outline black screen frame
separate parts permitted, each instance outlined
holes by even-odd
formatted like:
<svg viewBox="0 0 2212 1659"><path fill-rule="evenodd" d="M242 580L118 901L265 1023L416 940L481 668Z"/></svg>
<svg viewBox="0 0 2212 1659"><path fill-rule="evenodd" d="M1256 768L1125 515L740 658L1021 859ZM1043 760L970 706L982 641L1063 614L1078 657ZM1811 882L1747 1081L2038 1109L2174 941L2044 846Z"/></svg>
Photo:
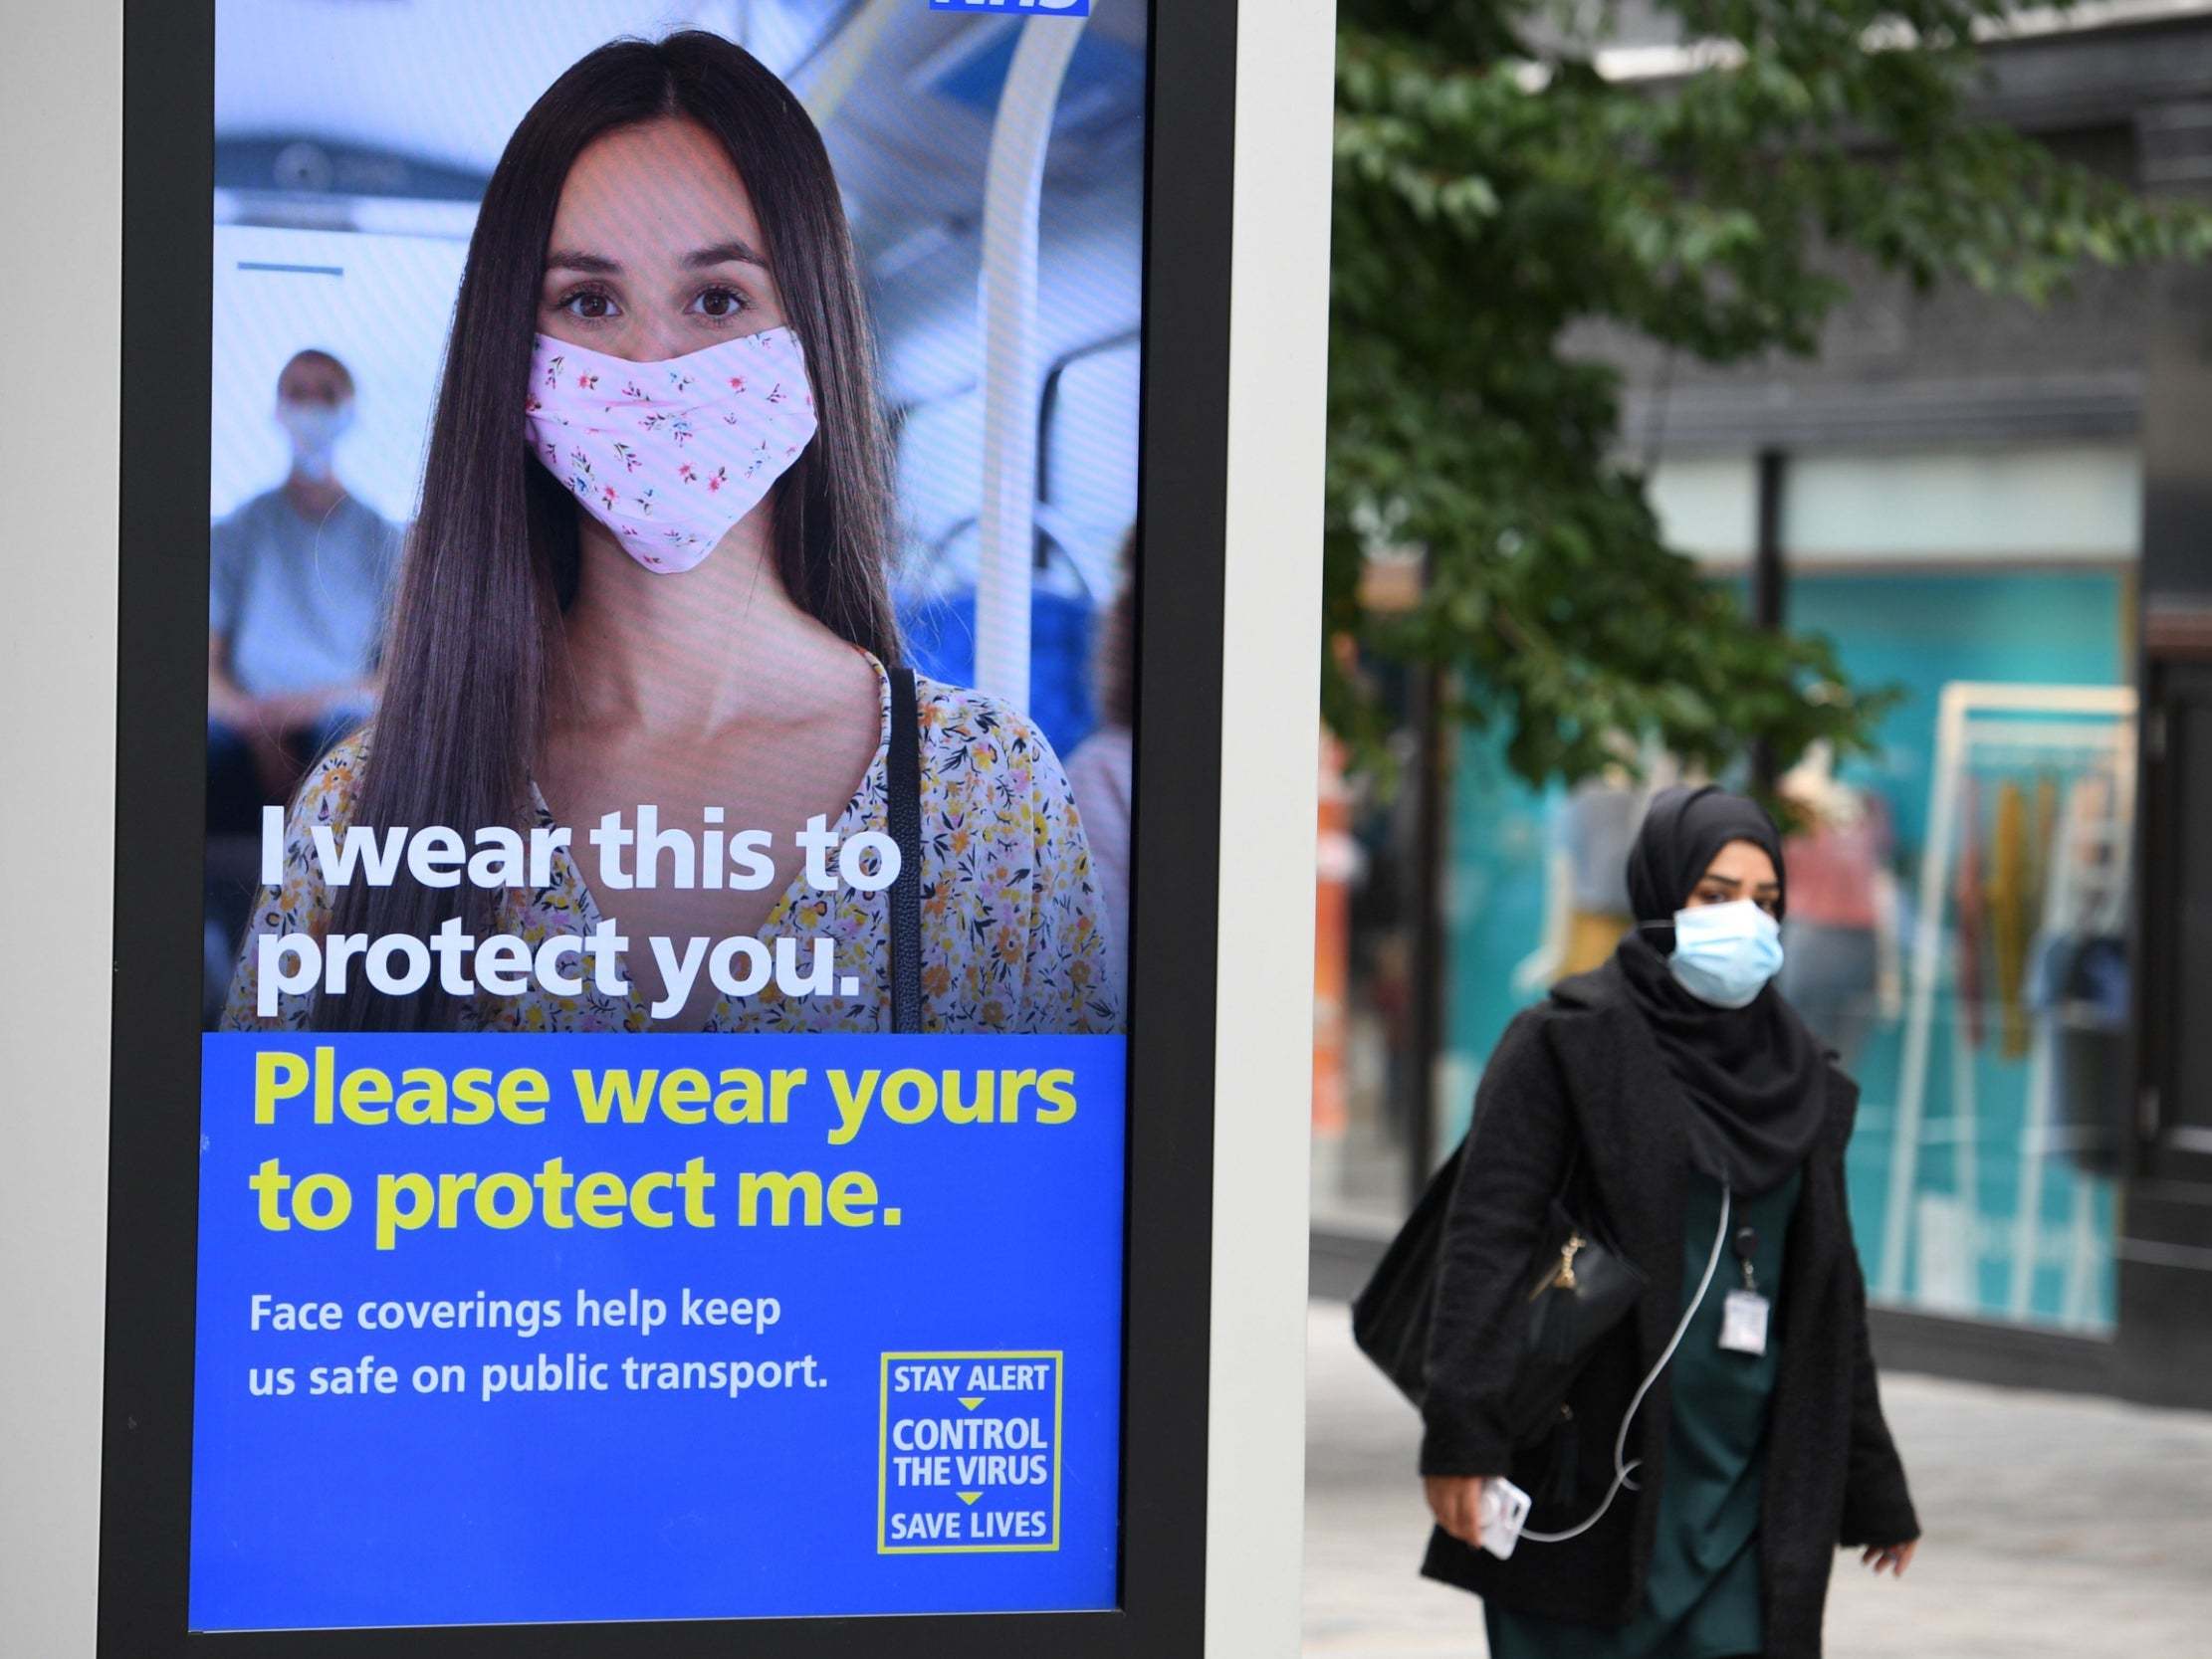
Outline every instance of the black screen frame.
<svg viewBox="0 0 2212 1659"><path fill-rule="evenodd" d="M706 1655L741 1649L756 1659L834 1659L897 1652L1114 1659L1200 1654L1204 1646L1228 384L1233 161L1236 0L1174 0L1151 9L1141 404L1137 710L1132 860L1120 1604L1118 1610L190 1633L187 1615L196 1248L206 663L198 619L207 585L208 361L211 301L215 0L124 0L118 687L108 1275L98 1653L109 1659L440 1656ZM1173 367L1175 396L1155 397L1161 366Z"/></svg>

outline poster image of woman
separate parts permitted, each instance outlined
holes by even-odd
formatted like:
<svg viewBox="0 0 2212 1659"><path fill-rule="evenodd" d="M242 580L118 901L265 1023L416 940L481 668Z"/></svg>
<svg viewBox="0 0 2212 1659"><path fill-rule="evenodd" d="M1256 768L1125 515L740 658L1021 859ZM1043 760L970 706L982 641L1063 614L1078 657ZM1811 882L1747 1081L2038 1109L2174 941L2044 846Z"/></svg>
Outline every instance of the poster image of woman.
<svg viewBox="0 0 2212 1659"><path fill-rule="evenodd" d="M868 881L882 855L863 854L852 881L824 880L806 845L887 844L902 652L887 587L892 490L869 319L836 179L814 123L778 78L728 39L693 31L593 50L553 84L515 129L487 186L461 284L373 719L325 757L291 804L279 880L261 890L222 1023L231 1028L547 1031L864 1031L890 1028L890 894ZM996 699L918 676L922 1030L1092 1034L1118 1030L1105 913L1061 762L1033 723ZM261 995L265 938L430 938L457 922L469 935L516 934L528 948L614 923L629 940L621 990L580 972L506 995L430 976L400 995L361 975L273 999ZM351 830L372 838L429 825L572 831L573 842L522 886L428 885L405 863L383 884L329 881L322 846ZM734 993L701 967L709 939L831 943L836 970L795 995L779 976ZM648 819L684 856L639 845L629 869L583 853L592 827ZM749 880L715 883L689 854L761 831Z"/></svg>

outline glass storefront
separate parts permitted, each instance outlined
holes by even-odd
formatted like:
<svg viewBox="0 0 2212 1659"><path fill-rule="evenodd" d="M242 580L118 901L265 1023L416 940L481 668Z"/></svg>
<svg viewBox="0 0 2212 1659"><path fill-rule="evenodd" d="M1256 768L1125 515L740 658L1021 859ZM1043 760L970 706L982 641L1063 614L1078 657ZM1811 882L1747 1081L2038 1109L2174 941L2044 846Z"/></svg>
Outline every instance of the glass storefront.
<svg viewBox="0 0 2212 1659"><path fill-rule="evenodd" d="M1868 907L1867 970L1839 967L1857 942L1846 933L1793 913L1790 973L1817 993L1798 998L1852 1062L1865 1092L1849 1166L1854 1216L1874 1298L1922 1311L2108 1335L2113 1325L2114 1186L2131 998L2126 943L2135 782L2130 584L2124 572L1828 576L1802 579L1791 590L1791 624L1831 634L1856 680L1900 685L1907 695L1882 724L1880 757L1839 769L1839 793L1863 802L1882 903ZM1851 839L1829 830L1811 844L1819 877Z"/></svg>
<svg viewBox="0 0 2212 1659"><path fill-rule="evenodd" d="M1855 1223L1874 1298L1904 1309L2103 1335L2113 1324L2114 1159L2130 999L2125 943L2134 779L2131 668L2132 577L2127 567L2031 569L1991 560L1987 565L1792 573L1789 625L1830 635L1855 683L1896 685L1904 694L1880 726L1880 754L1827 767L1817 756L1786 781L1815 826L1789 847L1793 888L1786 989L1862 1083L1864 1097L1848 1166ZM1435 1156L1461 1134L1482 1061L1513 1012L1590 956L1620 902L1606 891L1641 803L1641 787L1618 781L1536 793L1509 775L1493 738L1467 733L1456 740L1448 788L1448 861L1441 898L1446 966L1443 1045L1436 1072Z"/></svg>

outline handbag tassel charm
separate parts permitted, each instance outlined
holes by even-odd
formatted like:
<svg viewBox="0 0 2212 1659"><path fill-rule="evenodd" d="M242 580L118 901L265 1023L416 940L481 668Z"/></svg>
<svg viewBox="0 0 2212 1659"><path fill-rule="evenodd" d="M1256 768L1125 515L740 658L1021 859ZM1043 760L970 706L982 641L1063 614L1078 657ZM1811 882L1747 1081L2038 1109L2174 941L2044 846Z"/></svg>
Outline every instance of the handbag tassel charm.
<svg viewBox="0 0 2212 1659"><path fill-rule="evenodd" d="M1578 1232L1570 1234L1561 1247L1559 1267L1549 1278L1538 1283L1530 1297L1531 1302L1548 1289L1574 1290L1577 1282L1574 1267L1574 1257L1585 1245L1584 1238Z"/></svg>

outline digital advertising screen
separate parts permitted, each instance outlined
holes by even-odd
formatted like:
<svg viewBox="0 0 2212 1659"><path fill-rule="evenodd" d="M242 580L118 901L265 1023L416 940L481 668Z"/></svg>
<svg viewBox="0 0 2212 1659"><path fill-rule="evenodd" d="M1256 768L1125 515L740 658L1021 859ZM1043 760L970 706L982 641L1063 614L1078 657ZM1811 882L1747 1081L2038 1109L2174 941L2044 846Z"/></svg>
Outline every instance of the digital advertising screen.
<svg viewBox="0 0 2212 1659"><path fill-rule="evenodd" d="M1133 787L1150 18L1143 0L220 0L215 7L205 848L189 1473L188 1628L208 1632L1110 1609L1121 1595Z"/></svg>

